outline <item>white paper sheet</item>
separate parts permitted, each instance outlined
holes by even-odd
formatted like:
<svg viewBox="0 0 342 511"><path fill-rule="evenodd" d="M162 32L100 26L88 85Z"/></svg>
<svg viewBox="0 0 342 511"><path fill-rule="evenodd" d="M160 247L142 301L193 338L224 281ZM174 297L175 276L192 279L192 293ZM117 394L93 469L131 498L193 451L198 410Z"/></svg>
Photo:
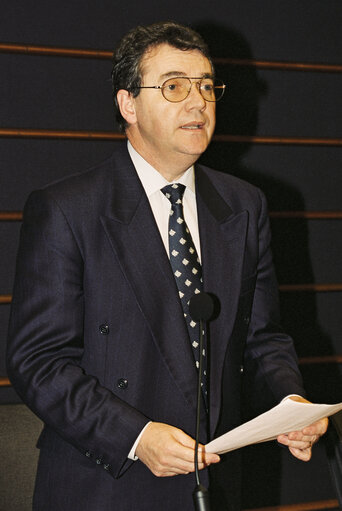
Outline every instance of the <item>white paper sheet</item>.
<svg viewBox="0 0 342 511"><path fill-rule="evenodd" d="M247 422L210 442L205 447L206 452L221 454L248 445L272 440L276 439L278 435L300 430L322 418L330 416L342 410L342 403L332 405L297 402L291 399L286 399L272 409Z"/></svg>

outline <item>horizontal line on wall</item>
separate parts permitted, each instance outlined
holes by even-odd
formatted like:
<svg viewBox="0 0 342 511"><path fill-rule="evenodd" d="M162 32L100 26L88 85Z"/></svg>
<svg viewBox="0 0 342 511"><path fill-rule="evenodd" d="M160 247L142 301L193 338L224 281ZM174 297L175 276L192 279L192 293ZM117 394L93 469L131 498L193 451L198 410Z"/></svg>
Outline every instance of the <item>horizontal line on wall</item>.
<svg viewBox="0 0 342 511"><path fill-rule="evenodd" d="M25 128L21 129L11 128L0 128L0 137L21 138L44 138L67 139L76 139L99 140L122 140L127 138L123 133L104 131L89 131L59 130L37 129L31 129Z"/></svg>
<svg viewBox="0 0 342 511"><path fill-rule="evenodd" d="M270 211L269 216L273 219L337 219L342 219L342 211ZM0 211L0 221L21 221L24 214L20 211Z"/></svg>
<svg viewBox="0 0 342 511"><path fill-rule="evenodd" d="M284 292L338 292L342 291L342 283L320 284L315 284L309 283L311 284L283 284L279 285L279 291Z"/></svg>
<svg viewBox="0 0 342 511"><path fill-rule="evenodd" d="M276 61L256 60L248 59L226 58L214 58L213 60L215 64L232 65L247 67L252 67L270 70L293 71L320 72L329 72L338 73L342 72L342 65L338 64L310 63L283 61Z"/></svg>
<svg viewBox="0 0 342 511"><path fill-rule="evenodd" d="M328 355L324 356L315 356L303 357L299 357L299 363L302 365L325 364L329 364L334 363L341 364L342 362L342 355Z"/></svg>
<svg viewBox="0 0 342 511"><path fill-rule="evenodd" d="M342 72L342 64L334 64L285 61L275 61L233 58L217 58L213 57L214 64L241 66L246 67L252 67L271 70L294 71L321 72L330 72L337 73ZM101 50L74 48L58 47L35 45L20 44L14 43L0 43L0 52L5 53L11 53L31 55L57 56L79 58L102 59L112 59L113 51L109 50Z"/></svg>
<svg viewBox="0 0 342 511"><path fill-rule="evenodd" d="M342 211L270 211L269 216L274 219L296 219L300 218L309 219L342 219Z"/></svg>
<svg viewBox="0 0 342 511"><path fill-rule="evenodd" d="M119 132L97 131L53 130L44 129L14 128L0 128L0 137L19 138L43 138L66 139L104 140L123 140L126 138L125 134ZM303 145L326 146L342 146L342 138L323 137L293 137L271 136L250 136L240 135L218 134L213 136L213 141L220 142L277 145Z"/></svg>
<svg viewBox="0 0 342 511"><path fill-rule="evenodd" d="M0 304L10 304L12 300L12 296L10 295L0 295Z"/></svg>
<svg viewBox="0 0 342 511"><path fill-rule="evenodd" d="M257 508L251 508L244 511L310 511L332 509L339 509L339 502L333 498L329 500L320 501L297 503L299 504L282 505L269 507Z"/></svg>
<svg viewBox="0 0 342 511"><path fill-rule="evenodd" d="M0 53L11 53L31 55L57 56L64 57L84 58L99 59L111 59L113 55L113 51L75 48L59 47L37 45L33 45L13 43L0 43Z"/></svg>
<svg viewBox="0 0 342 511"><path fill-rule="evenodd" d="M342 138L322 137L295 137L273 136L256 136L215 134L212 141L220 142L241 143L248 143L270 145L305 145L328 146L342 146Z"/></svg>
<svg viewBox="0 0 342 511"><path fill-rule="evenodd" d="M21 221L23 217L23 215L22 211L0 211L0 221Z"/></svg>

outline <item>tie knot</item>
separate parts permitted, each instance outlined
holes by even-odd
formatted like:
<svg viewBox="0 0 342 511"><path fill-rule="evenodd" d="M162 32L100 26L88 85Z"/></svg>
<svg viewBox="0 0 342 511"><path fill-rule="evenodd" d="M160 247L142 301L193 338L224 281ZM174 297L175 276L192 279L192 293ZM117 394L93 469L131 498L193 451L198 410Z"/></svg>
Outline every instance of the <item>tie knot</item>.
<svg viewBox="0 0 342 511"><path fill-rule="evenodd" d="M182 200L185 189L185 185L177 183L176 183L165 186L161 190L161 192L168 198L172 205L181 204L182 204Z"/></svg>

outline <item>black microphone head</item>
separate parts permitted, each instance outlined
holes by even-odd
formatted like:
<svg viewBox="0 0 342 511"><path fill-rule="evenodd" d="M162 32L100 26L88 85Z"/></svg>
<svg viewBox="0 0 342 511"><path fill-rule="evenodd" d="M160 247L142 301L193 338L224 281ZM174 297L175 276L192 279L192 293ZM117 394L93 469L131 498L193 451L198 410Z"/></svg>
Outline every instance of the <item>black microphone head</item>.
<svg viewBox="0 0 342 511"><path fill-rule="evenodd" d="M189 310L191 318L195 321L208 321L212 317L214 310L214 302L211 296L204 292L196 294L190 299L189 306Z"/></svg>

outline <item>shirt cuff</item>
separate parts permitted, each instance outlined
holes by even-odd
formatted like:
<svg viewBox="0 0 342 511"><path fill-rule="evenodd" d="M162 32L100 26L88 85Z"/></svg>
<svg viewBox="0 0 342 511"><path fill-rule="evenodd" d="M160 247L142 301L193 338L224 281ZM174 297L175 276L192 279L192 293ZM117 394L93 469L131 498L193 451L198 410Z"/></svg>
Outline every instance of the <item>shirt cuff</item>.
<svg viewBox="0 0 342 511"><path fill-rule="evenodd" d="M136 449L140 440L142 435L144 432L146 428L152 421L149 421L141 431L137 438L136 439L128 455L128 459L130 459L134 461L138 460L138 458L135 454Z"/></svg>

